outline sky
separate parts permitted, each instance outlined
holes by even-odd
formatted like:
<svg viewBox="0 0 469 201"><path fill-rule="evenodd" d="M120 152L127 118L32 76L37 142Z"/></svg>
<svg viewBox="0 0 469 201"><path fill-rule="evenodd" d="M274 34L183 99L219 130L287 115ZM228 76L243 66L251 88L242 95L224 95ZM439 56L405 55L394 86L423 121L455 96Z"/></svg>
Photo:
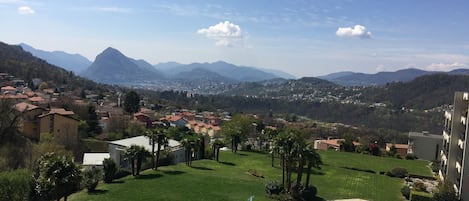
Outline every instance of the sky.
<svg viewBox="0 0 469 201"><path fill-rule="evenodd" d="M59 50L71 53L78 53L93 61L98 54L108 47L113 47L130 57L145 60L153 64L172 61L183 63L224 61L238 65L251 66L281 70L299 77L323 75L343 71L374 73L382 71L393 71L406 68L446 71L459 68L469 68L469 0L311 0L236 0L216 1L206 0L168 1L146 0L133 1L123 0L0 0L0 41L10 44L26 43L38 49L50 51Z"/></svg>

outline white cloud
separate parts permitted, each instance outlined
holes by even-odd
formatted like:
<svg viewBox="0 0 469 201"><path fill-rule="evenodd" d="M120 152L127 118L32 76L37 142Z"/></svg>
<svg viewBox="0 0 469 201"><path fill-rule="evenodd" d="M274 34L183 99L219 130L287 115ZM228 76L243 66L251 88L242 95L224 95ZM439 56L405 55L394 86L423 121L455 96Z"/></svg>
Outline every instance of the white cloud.
<svg viewBox="0 0 469 201"><path fill-rule="evenodd" d="M378 72L382 72L386 70L386 68L383 64L379 64L381 65L376 66L375 71Z"/></svg>
<svg viewBox="0 0 469 201"><path fill-rule="evenodd" d="M91 8L94 10L107 12L122 13L130 13L131 11L132 10L128 8L118 7L94 7L96 8Z"/></svg>
<svg viewBox="0 0 469 201"><path fill-rule="evenodd" d="M364 39L369 39L373 36L372 35L370 31L367 31L366 27L365 27L361 25L356 25L353 27L339 27L337 31L336 30L336 35L340 37L356 37Z"/></svg>
<svg viewBox="0 0 469 201"><path fill-rule="evenodd" d="M18 7L17 11L19 15L20 14L25 15L29 14L33 14L36 12L33 9L27 6L20 6L22 7Z"/></svg>
<svg viewBox="0 0 469 201"><path fill-rule="evenodd" d="M427 66L426 68L427 70L438 71L448 71L459 68L466 67L467 65L463 63L455 62L453 63L433 63Z"/></svg>
<svg viewBox="0 0 469 201"><path fill-rule="evenodd" d="M239 40L242 40L245 36L245 35L242 31L239 25L234 24L228 21L225 21L209 27L207 28L200 29L196 32L199 34L202 34L209 38L216 40L216 45L219 46L235 46Z"/></svg>

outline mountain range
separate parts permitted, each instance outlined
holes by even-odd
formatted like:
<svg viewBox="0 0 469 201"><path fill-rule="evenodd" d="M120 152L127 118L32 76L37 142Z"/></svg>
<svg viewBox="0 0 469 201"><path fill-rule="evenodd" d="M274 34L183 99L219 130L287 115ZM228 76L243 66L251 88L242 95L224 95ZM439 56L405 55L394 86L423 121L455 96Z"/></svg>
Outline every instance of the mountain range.
<svg viewBox="0 0 469 201"><path fill-rule="evenodd" d="M46 61L51 64L61 67L67 70L72 71L77 74L82 72L91 65L92 62L85 57L79 54L71 54L61 51L47 51L36 49L29 45L22 43L18 45L28 52L29 52L34 56L42 59Z"/></svg>
<svg viewBox="0 0 469 201"><path fill-rule="evenodd" d="M318 78L327 80L343 86L373 86L382 85L393 82L407 82L411 81L420 76L433 74L444 73L452 75L469 75L469 69L458 69L447 72L437 71L426 71L418 69L410 68L408 69L404 69L393 72L380 72L373 74L357 73L348 71L329 74L324 76L319 76Z"/></svg>
<svg viewBox="0 0 469 201"><path fill-rule="evenodd" d="M126 56L118 50L111 47L106 49L96 57L94 63L79 54L71 54L60 51L54 51L52 52L36 49L22 42L21 47L35 56L45 60L50 63L79 74L85 77L102 83L119 84L150 83L162 85L166 85L179 84L184 81L187 85L194 86L213 84L229 84L247 82L258 82L277 78L290 79L296 79L296 77L282 71L263 68L239 66L222 61L210 63L197 63L183 64L175 62L160 63L153 65L146 61L141 59L137 60ZM411 68L409 69L404 69L393 72L379 72L374 74L370 74L347 71L334 73L323 76L318 76L317 78L329 81L342 86L378 86L393 82L409 82L420 76L441 73L446 73L452 75L465 75L469 74L469 69L458 69L447 72L435 71L428 71Z"/></svg>

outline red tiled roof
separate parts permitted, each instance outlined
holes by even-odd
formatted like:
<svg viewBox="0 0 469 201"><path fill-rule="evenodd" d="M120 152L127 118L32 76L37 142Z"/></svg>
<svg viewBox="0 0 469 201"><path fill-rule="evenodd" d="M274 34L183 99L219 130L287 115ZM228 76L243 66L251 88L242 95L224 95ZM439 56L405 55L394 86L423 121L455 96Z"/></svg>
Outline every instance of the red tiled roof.
<svg viewBox="0 0 469 201"><path fill-rule="evenodd" d="M16 88L11 86L5 86L0 88L2 89L0 90L16 90Z"/></svg>
<svg viewBox="0 0 469 201"><path fill-rule="evenodd" d="M13 106L16 110L21 112L26 111L35 110L33 109L39 108L38 106L23 102L21 103L19 103Z"/></svg>
<svg viewBox="0 0 469 201"><path fill-rule="evenodd" d="M44 98L37 96L36 97L32 97L28 99L29 101L34 102L40 102L46 100Z"/></svg>
<svg viewBox="0 0 469 201"><path fill-rule="evenodd" d="M394 144L395 148L398 149L408 149L408 144ZM393 144L391 143L386 143L386 146L390 148L390 146L391 148Z"/></svg>

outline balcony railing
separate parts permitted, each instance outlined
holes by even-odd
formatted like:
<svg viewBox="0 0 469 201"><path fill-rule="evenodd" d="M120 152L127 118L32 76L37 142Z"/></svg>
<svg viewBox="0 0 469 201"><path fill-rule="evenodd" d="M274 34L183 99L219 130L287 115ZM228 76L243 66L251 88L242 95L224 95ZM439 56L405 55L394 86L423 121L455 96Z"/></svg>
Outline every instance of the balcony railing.
<svg viewBox="0 0 469 201"><path fill-rule="evenodd" d="M466 124L467 120L466 122L466 118L467 117L461 116L461 122L463 125L467 125Z"/></svg>
<svg viewBox="0 0 469 201"><path fill-rule="evenodd" d="M445 131L443 131L443 136L445 141L446 140L448 143L449 141L449 134Z"/></svg>
<svg viewBox="0 0 469 201"><path fill-rule="evenodd" d="M463 93L463 100L467 101L468 99L469 101L469 93L468 92L464 92L466 93Z"/></svg>
<svg viewBox="0 0 469 201"><path fill-rule="evenodd" d="M458 145L460 149L464 149L464 141L461 139L458 140Z"/></svg>

